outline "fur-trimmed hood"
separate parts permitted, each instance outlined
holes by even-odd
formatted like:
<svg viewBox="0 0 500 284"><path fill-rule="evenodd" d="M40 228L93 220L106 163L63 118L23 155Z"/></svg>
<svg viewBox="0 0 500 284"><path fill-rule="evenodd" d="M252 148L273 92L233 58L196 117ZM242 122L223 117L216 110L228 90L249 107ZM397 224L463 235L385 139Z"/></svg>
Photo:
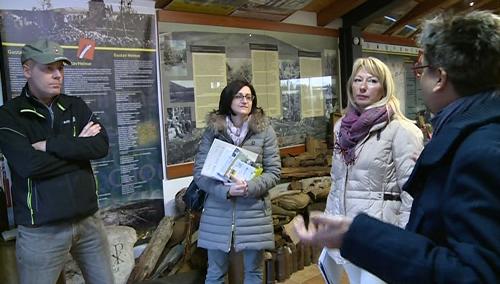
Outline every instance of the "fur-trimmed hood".
<svg viewBox="0 0 500 284"><path fill-rule="evenodd" d="M259 133L264 131L269 125L269 119L265 115L262 109L256 108L250 117L249 122L249 130L254 133ZM225 120L226 115L219 115L216 111L212 111L206 116L207 127L215 131L219 132L224 131L227 127L226 118Z"/></svg>

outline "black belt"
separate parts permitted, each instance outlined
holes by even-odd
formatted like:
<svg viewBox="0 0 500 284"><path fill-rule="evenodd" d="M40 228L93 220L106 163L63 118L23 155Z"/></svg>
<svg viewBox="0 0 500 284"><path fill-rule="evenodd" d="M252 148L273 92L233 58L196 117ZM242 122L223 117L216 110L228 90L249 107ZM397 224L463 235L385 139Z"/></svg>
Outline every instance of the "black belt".
<svg viewBox="0 0 500 284"><path fill-rule="evenodd" d="M30 228L36 228L41 226L39 225L25 224L19 226L22 226Z"/></svg>
<svg viewBox="0 0 500 284"><path fill-rule="evenodd" d="M37 228L43 226L57 225L66 224L64 223L69 224L79 222L82 220L91 216L96 213L93 213L93 214L86 216L78 216L68 220L60 220L53 222L45 224L39 225L41 224L22 224L20 225L26 227L31 228Z"/></svg>
<svg viewBox="0 0 500 284"><path fill-rule="evenodd" d="M385 193L383 195L383 200L394 201L401 201L400 195L399 194L395 194Z"/></svg>

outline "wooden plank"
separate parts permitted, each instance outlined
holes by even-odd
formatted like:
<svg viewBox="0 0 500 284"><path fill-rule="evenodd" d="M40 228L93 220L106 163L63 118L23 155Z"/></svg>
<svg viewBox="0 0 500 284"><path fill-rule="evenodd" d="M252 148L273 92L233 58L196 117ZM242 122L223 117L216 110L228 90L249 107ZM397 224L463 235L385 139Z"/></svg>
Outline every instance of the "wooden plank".
<svg viewBox="0 0 500 284"><path fill-rule="evenodd" d="M131 273L127 282L129 284L136 283L145 279L152 273L155 266L173 232L173 228L174 218L169 216L162 219L153 234L149 243L144 251L141 255L138 261Z"/></svg>
<svg viewBox="0 0 500 284"><path fill-rule="evenodd" d="M415 39L415 41L418 40L416 39L417 35L421 33L421 29L419 25L417 28L417 29L407 36L407 38L411 39Z"/></svg>
<svg viewBox="0 0 500 284"><path fill-rule="evenodd" d="M284 179L300 179L312 177L323 176L329 176L331 168L329 167L312 166L308 167L288 168L282 168L281 174L281 178Z"/></svg>
<svg viewBox="0 0 500 284"><path fill-rule="evenodd" d="M160 9L165 9L168 4L174 0L156 0L155 3L155 8Z"/></svg>
<svg viewBox="0 0 500 284"><path fill-rule="evenodd" d="M302 145L298 145L280 148L280 155L281 157L288 156L295 156L305 152L306 150L305 144L300 144Z"/></svg>
<svg viewBox="0 0 500 284"><path fill-rule="evenodd" d="M305 11L318 13L319 12L330 5L337 0L313 0L302 9L301 10Z"/></svg>
<svg viewBox="0 0 500 284"><path fill-rule="evenodd" d="M450 7L449 8L450 11L453 11L453 13L458 13L467 11L469 12L473 10L489 10L494 11L499 9L500 5L500 1L498 0L476 0L474 5L470 6L468 2L459 2Z"/></svg>
<svg viewBox="0 0 500 284"><path fill-rule="evenodd" d="M476 8L480 8L482 10L487 10L498 13L500 9L500 1L496 0L492 0L490 1L486 1L484 2L488 2L481 5Z"/></svg>
<svg viewBox="0 0 500 284"><path fill-rule="evenodd" d="M390 10L391 11L398 7L403 3L406 3L406 1L400 0L379 0L375 1L367 1L346 14L342 15L342 20L343 26L356 26L363 30L378 19L383 17L385 15L390 14Z"/></svg>
<svg viewBox="0 0 500 284"><path fill-rule="evenodd" d="M407 38L398 37L383 35L369 33L363 32L362 35L363 39L368 42L374 42L390 44L399 45L409 46L416 47L417 45L415 41L415 40Z"/></svg>
<svg viewBox="0 0 500 284"><path fill-rule="evenodd" d="M318 26L324 26L328 24L334 20L341 17L345 14L362 4L367 0L352 0L348 1L342 0L337 0L324 9L320 11L317 15L317 22Z"/></svg>
<svg viewBox="0 0 500 284"><path fill-rule="evenodd" d="M400 19L398 20L385 31L382 35L391 35L401 29L407 24L412 21L416 20L420 17L427 14L438 7L439 7L445 4L441 1L429 0L425 0L418 4ZM448 0L446 4L460 1L462 0Z"/></svg>
<svg viewBox="0 0 500 284"><path fill-rule="evenodd" d="M339 33L337 29L332 29L328 28L307 26L259 20L230 16L221 16L201 14L183 12L159 10L157 13L158 22L166 22L190 24L207 25L228 27L254 29L274 31L293 33L306 34L325 36L338 37Z"/></svg>
<svg viewBox="0 0 500 284"><path fill-rule="evenodd" d="M193 175L194 162L189 162L191 163L176 164L167 166L167 175L168 179L172 179L184 177Z"/></svg>

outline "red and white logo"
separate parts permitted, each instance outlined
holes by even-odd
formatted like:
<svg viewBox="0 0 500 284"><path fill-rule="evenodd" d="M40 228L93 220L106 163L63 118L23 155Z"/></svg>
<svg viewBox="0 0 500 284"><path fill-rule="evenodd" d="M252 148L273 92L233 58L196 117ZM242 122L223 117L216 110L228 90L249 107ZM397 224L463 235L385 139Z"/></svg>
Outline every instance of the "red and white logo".
<svg viewBox="0 0 500 284"><path fill-rule="evenodd" d="M93 60L94 56L94 52L95 50L96 44L95 40L84 38L83 38L79 40L79 49L78 47L77 55L78 59L82 59Z"/></svg>

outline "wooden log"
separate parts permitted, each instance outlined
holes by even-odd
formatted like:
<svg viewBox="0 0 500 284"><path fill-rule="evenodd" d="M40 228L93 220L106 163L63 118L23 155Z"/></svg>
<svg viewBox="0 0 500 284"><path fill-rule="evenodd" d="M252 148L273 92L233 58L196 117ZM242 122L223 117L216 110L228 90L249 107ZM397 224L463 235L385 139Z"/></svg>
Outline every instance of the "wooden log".
<svg viewBox="0 0 500 284"><path fill-rule="evenodd" d="M282 159L282 167L289 167L322 166L327 166L329 163L328 157L332 154L328 151L324 151L316 154L305 152L299 155L294 157L286 157Z"/></svg>
<svg viewBox="0 0 500 284"><path fill-rule="evenodd" d="M326 166L328 165L328 161L323 157L318 157L318 158L307 160L302 161L300 162L300 166L304 167L315 166Z"/></svg>
<svg viewBox="0 0 500 284"><path fill-rule="evenodd" d="M330 167L321 167L315 166L313 167L288 168L284 167L283 166L281 173L281 178L284 179L290 178L291 179L298 179L312 177L322 176L326 176L330 174Z"/></svg>
<svg viewBox="0 0 500 284"><path fill-rule="evenodd" d="M174 221L173 217L166 216L162 219L157 228L154 232L151 239L146 248L140 257L138 262L131 273L127 282L127 284L131 284L146 279L152 272L155 267L162 252L165 246L169 240L172 234L173 225Z"/></svg>
<svg viewBox="0 0 500 284"><path fill-rule="evenodd" d="M289 186L289 190L298 190L302 191L303 189L302 183L300 181L296 180L291 182L290 182Z"/></svg>
<svg viewBox="0 0 500 284"><path fill-rule="evenodd" d="M285 167L295 167L300 166L300 160L299 160L294 157L286 157L282 159L282 166Z"/></svg>
<svg viewBox="0 0 500 284"><path fill-rule="evenodd" d="M307 136L306 139L306 151L309 153L316 154L321 153L327 150L327 146L326 141L318 139L315 138L311 136Z"/></svg>

